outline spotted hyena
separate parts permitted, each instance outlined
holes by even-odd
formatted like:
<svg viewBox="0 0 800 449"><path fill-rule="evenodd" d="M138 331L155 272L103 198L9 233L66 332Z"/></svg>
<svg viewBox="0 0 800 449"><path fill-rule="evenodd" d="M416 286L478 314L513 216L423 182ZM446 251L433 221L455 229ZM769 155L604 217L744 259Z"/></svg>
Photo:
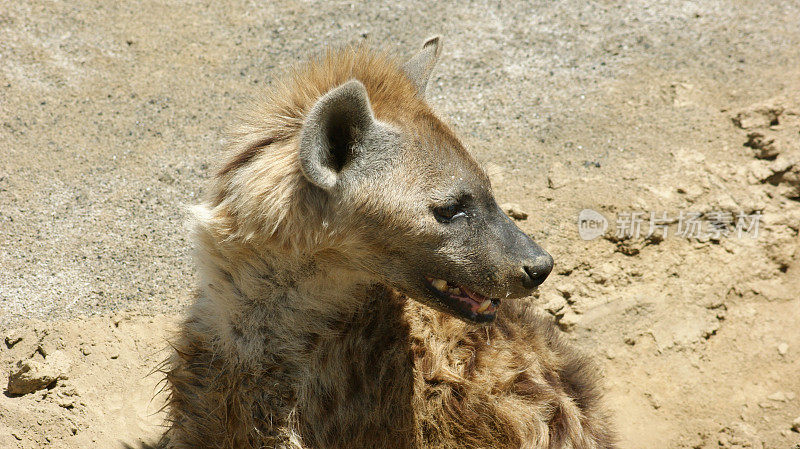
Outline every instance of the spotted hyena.
<svg viewBox="0 0 800 449"><path fill-rule="evenodd" d="M293 70L291 75L252 108L234 133L204 202L194 209L193 234L200 281L199 294L174 343L175 351L167 365L170 426L162 442L169 448L603 448L614 446L592 366L559 338L552 325L524 299L550 274L553 258L529 238L497 207L488 178L451 129L434 114L423 98L428 80L440 52L439 38L429 39L417 55L405 62L361 48L333 50Z"/></svg>

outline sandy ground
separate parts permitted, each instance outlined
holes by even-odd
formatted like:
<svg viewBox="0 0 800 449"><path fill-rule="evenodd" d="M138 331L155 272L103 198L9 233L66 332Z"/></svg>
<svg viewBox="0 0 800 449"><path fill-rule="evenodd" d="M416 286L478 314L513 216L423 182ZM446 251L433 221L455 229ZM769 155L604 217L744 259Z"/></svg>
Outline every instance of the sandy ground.
<svg viewBox="0 0 800 449"><path fill-rule="evenodd" d="M518 223L556 257L556 270L535 298L576 344L595 354L602 365L623 448L798 448L800 407L800 4L793 1L626 2L569 0L557 2L374 2L367 6L349 2L118 2L0 0L0 384L12 383L0 398L0 448L113 447L149 440L159 433L158 374L149 375L165 356L166 340L190 300L194 278L184 226L185 208L197 200L237 110L292 63L329 45L362 42L409 56L426 35L443 34L445 52L429 89L429 102L450 121L491 174L499 202L514 202L530 216ZM651 212L676 216L698 211L705 226L719 212L735 214L761 214L758 236L678 236L673 222L666 237L646 237ZM578 214L589 207L610 221L605 236L585 242L578 236ZM642 237L618 236L617 218L643 211ZM35 391L13 395L13 387Z"/></svg>

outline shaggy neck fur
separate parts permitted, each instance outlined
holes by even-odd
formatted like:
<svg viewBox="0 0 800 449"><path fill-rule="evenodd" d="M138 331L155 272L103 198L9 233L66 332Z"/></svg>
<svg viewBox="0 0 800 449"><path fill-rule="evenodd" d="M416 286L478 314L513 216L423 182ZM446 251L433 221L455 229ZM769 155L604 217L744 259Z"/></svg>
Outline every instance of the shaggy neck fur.
<svg viewBox="0 0 800 449"><path fill-rule="evenodd" d="M199 244L197 258L204 285L192 314L202 332L212 334L214 350L226 363L228 372L249 373L248 379L238 379L234 395L264 395L263 388L248 392L248 385L274 384L272 391L287 392L288 397L269 397L271 422L289 430L281 434L306 435L304 443L316 447L411 447L416 437L412 407L413 387L413 360L406 313L407 299L383 286L359 270L352 268L341 253L331 250L311 255L294 255L278 249L255 248L241 242L219 241L206 223L199 221L195 231ZM264 433L273 433L275 428L267 428ZM359 423L359 429L349 429L355 423ZM384 435L377 441L375 435Z"/></svg>
<svg viewBox="0 0 800 449"><path fill-rule="evenodd" d="M306 356L308 351L300 351L296 346L298 334L319 330L329 324L347 320L364 307L369 292L376 289L375 281L363 272L351 267L340 251L328 250L313 254L299 254L269 247L258 247L239 241L218 241L206 224L199 224L195 234L200 242L196 257L202 280L202 299L197 306L202 309L200 316L209 316L214 321L207 324L213 327L219 335L222 348L245 364L263 357L265 350L300 357ZM270 347L264 347L265 337L270 339ZM275 337L286 337L285 345L279 340Z"/></svg>

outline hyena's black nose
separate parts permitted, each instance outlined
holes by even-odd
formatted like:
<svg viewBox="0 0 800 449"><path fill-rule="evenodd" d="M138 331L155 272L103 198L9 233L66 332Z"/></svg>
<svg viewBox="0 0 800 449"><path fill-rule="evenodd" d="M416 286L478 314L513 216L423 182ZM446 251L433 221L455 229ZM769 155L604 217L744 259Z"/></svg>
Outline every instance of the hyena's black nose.
<svg viewBox="0 0 800 449"><path fill-rule="evenodd" d="M553 259L551 255L545 252L534 259L523 267L524 274L521 280L525 288L533 288L543 283L553 269Z"/></svg>
<svg viewBox="0 0 800 449"><path fill-rule="evenodd" d="M498 248L502 250L498 258L501 262L498 265L504 268L504 272L510 289L509 294L520 297L530 294L532 289L544 282L552 270L554 262L552 256L537 244L525 233L520 229L497 207L497 218L494 222L499 242Z"/></svg>

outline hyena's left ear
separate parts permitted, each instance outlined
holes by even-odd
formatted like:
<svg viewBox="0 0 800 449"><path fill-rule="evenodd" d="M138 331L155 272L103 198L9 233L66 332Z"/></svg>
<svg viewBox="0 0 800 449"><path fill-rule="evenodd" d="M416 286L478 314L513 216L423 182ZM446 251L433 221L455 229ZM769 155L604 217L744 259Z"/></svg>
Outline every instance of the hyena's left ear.
<svg viewBox="0 0 800 449"><path fill-rule="evenodd" d="M300 132L299 149L299 159L303 173L308 181L322 189L329 190L336 184L343 169L352 161L362 144L379 130L370 104L365 86L359 80L351 80L330 91L319 99L309 112Z"/></svg>
<svg viewBox="0 0 800 449"><path fill-rule="evenodd" d="M425 41L421 50L413 57L403 65L403 70L408 77L416 87L420 96L423 97L432 71L439 57L441 51L440 36L435 36Z"/></svg>

